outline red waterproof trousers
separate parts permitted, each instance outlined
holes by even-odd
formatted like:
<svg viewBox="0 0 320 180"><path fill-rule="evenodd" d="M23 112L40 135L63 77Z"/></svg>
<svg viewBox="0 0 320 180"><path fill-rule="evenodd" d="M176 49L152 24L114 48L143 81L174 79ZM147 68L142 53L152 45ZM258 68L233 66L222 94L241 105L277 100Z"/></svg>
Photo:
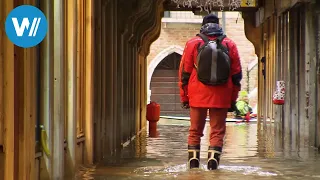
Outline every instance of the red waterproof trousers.
<svg viewBox="0 0 320 180"><path fill-rule="evenodd" d="M223 147L223 139L225 135L226 129L226 121L228 110L229 109L223 108L209 108L210 124L210 146L217 147ZM190 117L191 125L189 130L188 145L200 145L201 137L203 137L203 131L205 126L208 108L204 108L192 107L190 109Z"/></svg>

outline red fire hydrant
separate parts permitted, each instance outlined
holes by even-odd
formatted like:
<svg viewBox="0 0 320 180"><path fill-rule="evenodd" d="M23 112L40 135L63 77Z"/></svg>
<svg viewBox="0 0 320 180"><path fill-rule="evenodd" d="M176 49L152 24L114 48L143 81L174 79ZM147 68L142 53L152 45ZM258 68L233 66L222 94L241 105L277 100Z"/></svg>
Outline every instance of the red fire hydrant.
<svg viewBox="0 0 320 180"><path fill-rule="evenodd" d="M160 105L155 102L151 101L147 106L147 108L146 117L149 122L149 135L152 137L156 137L157 135L157 123L160 119Z"/></svg>

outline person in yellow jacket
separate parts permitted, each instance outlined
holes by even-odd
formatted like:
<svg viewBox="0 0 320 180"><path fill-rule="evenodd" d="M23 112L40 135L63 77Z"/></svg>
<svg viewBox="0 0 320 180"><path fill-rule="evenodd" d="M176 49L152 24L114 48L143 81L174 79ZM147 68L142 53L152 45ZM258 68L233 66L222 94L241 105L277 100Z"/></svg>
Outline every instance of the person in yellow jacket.
<svg viewBox="0 0 320 180"><path fill-rule="evenodd" d="M236 117L241 117L245 116L249 113L252 113L252 109L249 104L249 102L248 93L245 91L240 91L239 94L239 96L235 106L236 106L236 108L235 113Z"/></svg>

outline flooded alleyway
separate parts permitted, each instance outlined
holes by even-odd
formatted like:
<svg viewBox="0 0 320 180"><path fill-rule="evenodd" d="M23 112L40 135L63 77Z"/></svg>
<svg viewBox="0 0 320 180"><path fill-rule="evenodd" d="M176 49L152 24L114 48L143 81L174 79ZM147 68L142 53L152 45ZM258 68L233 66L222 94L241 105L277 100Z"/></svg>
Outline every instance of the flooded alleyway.
<svg viewBox="0 0 320 180"><path fill-rule="evenodd" d="M220 169L216 171L206 171L206 164L207 148L209 133L208 123L205 131L205 135L202 139L201 160L202 168L198 170L187 170L187 147L188 121L178 121L162 119L159 123L159 137L155 138L148 137L147 131L143 131L132 144L125 148L119 157L104 162L92 167L82 167L76 179L115 180L122 180L131 179L136 180L147 179L158 180L178 179L185 180L189 179L196 180L219 179L246 179L316 179L320 179L320 161L318 152L311 148L305 147L300 147L288 148L279 141L274 133L273 125L267 125L264 131L257 131L259 125L255 124L241 124L229 123L227 127L227 133L225 140L224 152L221 162Z"/></svg>

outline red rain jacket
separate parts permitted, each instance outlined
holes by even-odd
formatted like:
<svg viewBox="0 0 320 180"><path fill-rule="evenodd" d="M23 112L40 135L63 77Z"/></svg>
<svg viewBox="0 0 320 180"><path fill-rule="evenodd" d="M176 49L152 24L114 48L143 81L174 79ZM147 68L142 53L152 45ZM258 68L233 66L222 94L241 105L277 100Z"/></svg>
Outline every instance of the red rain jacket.
<svg viewBox="0 0 320 180"><path fill-rule="evenodd" d="M234 77L239 84L242 77L242 73L240 59L238 51L236 45L232 40L227 37L222 41L222 44L229 48L229 55L231 62L231 73L228 81L226 84L215 86L210 86L202 84L197 78L197 72L194 66L198 54L197 47L198 43L204 44L204 41L199 37L194 37L187 42L182 57L180 64L179 73L179 82L181 102L188 102L191 107L218 108L231 108L231 102L236 100L238 97L238 93L241 88L241 84L235 85L233 82ZM216 37L209 37L210 41L216 39ZM183 84L182 78L188 84ZM188 79L188 81L185 80Z"/></svg>

